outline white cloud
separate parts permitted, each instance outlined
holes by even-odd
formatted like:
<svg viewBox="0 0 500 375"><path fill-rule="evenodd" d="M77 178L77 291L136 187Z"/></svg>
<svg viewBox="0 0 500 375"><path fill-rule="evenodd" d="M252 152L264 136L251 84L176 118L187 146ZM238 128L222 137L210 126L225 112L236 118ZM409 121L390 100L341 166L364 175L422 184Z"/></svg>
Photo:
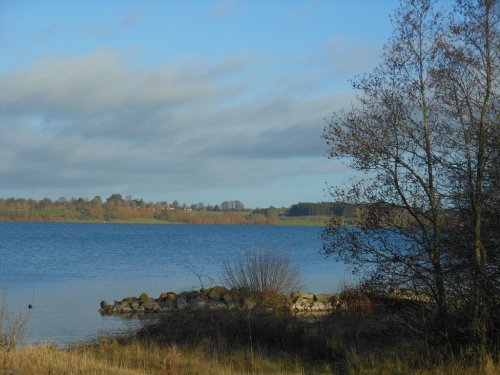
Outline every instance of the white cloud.
<svg viewBox="0 0 500 375"><path fill-rule="evenodd" d="M229 94L226 87L204 77L210 71L197 65L181 64L174 66L163 66L149 70L141 70L128 65L124 58L105 50L74 58L60 59L53 58L40 61L28 68L0 76L0 83L4 89L0 94L0 104L3 110L35 113L78 114L91 115L112 110L148 109L159 106L166 107L203 100L213 100Z"/></svg>
<svg viewBox="0 0 500 375"><path fill-rule="evenodd" d="M321 137L324 121L334 107L345 104L346 95L314 92L307 76L287 75L287 79L278 78L270 85L271 89L264 92L259 84L259 73L241 59L231 59L215 64L195 61L167 64L148 69L132 66L124 56L102 50L86 55L63 59L45 59L25 68L0 75L0 132L0 177L4 183L4 191L35 188L60 192L61 189L87 191L98 188L117 192L142 194L146 191L189 191L222 188L246 189L289 179L294 176L326 172L328 162L324 156L326 148Z"/></svg>

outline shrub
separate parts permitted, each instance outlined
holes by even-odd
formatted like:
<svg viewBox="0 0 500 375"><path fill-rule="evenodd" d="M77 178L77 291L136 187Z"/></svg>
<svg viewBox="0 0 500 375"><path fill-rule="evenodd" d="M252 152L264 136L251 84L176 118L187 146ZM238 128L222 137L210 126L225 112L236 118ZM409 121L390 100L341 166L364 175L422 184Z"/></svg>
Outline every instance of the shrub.
<svg viewBox="0 0 500 375"><path fill-rule="evenodd" d="M347 284L343 286L341 291L338 296L339 301L342 309L352 311L367 313L372 313L374 308L372 300L369 297L368 293L360 286L352 286Z"/></svg>
<svg viewBox="0 0 500 375"><path fill-rule="evenodd" d="M226 284L232 288L245 288L257 292L266 293L271 291L282 294L290 293L298 289L300 282L300 267L296 265L291 265L291 260L289 255L282 252L276 252L268 250L266 251L253 252L247 251L244 255L238 254L232 261L226 260L223 267L223 278Z"/></svg>

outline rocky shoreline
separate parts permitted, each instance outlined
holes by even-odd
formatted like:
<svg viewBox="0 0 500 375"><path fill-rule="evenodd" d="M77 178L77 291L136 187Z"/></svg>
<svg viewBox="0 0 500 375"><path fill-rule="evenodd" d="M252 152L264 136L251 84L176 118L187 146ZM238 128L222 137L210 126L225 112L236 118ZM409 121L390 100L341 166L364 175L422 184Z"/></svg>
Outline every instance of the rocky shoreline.
<svg viewBox="0 0 500 375"><path fill-rule="evenodd" d="M99 312L104 315L121 314L146 314L165 313L177 311L218 310L274 310L287 311L295 315L317 315L326 314L345 308L339 295L318 294L299 292L294 292L289 295L258 293L244 288L236 289L228 289L223 286L216 286L211 288L178 293L170 292L163 293L157 298L153 298L144 293L137 297L128 297L109 305L106 301L101 301Z"/></svg>

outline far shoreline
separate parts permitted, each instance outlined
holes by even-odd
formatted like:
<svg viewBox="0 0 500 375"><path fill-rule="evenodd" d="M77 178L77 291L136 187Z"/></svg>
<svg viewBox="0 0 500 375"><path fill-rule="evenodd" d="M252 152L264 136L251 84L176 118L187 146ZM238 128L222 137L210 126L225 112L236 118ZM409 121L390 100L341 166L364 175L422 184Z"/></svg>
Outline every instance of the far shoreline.
<svg viewBox="0 0 500 375"><path fill-rule="evenodd" d="M87 219L81 220L77 219L57 220L50 219L30 220L0 220L0 223L55 223L78 224L126 224L149 225L219 225L242 226L246 225L253 226L298 226L325 227L328 223L329 218L324 216L323 221L316 217L313 219L298 217L300 218L289 218L272 223L216 223L207 223L173 222L156 219L146 219L140 218L127 220L123 219L107 220L91 220Z"/></svg>

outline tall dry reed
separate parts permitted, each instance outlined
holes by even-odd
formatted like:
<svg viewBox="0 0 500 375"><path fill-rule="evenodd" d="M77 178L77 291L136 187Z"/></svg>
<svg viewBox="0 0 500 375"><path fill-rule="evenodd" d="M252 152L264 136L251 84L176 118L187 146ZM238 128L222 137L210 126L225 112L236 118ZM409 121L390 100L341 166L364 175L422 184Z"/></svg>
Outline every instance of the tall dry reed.
<svg viewBox="0 0 500 375"><path fill-rule="evenodd" d="M2 292L0 300L0 348L13 348L19 344L25 339L26 327L28 320L28 313L12 313L9 308L8 303L8 289L6 286Z"/></svg>

